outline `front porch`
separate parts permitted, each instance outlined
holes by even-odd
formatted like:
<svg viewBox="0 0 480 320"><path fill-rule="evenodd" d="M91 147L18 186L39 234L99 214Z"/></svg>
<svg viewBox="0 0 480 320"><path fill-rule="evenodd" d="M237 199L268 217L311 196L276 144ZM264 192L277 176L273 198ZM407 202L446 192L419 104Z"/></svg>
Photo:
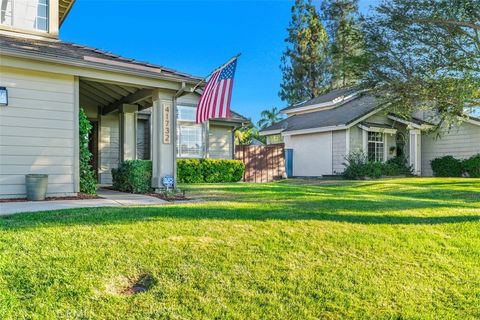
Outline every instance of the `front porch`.
<svg viewBox="0 0 480 320"><path fill-rule="evenodd" d="M84 109L93 126L92 132L89 143L89 148L93 155L91 163L97 175L99 183L108 185L112 183L111 169L118 167L121 161L139 159L152 160L153 170L152 187L156 189L162 188L161 178L168 175L175 176L175 157L175 137L174 133L175 123L174 104L179 91L143 86L132 83L123 83L86 78L78 78L79 107ZM150 116L145 116L145 110L149 109Z"/></svg>
<svg viewBox="0 0 480 320"><path fill-rule="evenodd" d="M379 161L384 162L395 157L406 157L408 164L412 169L412 173L418 176L422 175L421 149L422 147L421 140L422 133L429 129L431 125L421 120L413 118L407 120L393 114L385 116L375 116L371 118L372 122L368 121L359 123L358 127L362 132L363 150L368 156L370 161Z"/></svg>

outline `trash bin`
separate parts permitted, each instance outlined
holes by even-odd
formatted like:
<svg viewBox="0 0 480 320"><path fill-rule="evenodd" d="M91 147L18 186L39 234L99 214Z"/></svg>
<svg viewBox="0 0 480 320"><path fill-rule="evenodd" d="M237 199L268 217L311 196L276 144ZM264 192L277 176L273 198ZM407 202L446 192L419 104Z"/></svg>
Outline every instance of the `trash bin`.
<svg viewBox="0 0 480 320"><path fill-rule="evenodd" d="M48 184L48 175L42 174L29 174L25 176L26 185L27 199L30 201L38 201L45 200Z"/></svg>

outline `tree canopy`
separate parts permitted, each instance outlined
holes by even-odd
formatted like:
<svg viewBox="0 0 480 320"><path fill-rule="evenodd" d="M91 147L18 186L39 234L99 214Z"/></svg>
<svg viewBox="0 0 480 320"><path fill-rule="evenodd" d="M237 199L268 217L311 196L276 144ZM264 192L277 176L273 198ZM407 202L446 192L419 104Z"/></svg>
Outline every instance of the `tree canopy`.
<svg viewBox="0 0 480 320"><path fill-rule="evenodd" d="M327 30L331 41L330 50L331 66L330 70L331 74L331 88L340 88L352 86L358 84L364 73L366 68L365 51L364 39L359 20L358 4L358 0L324 0L321 7L323 18L326 22Z"/></svg>
<svg viewBox="0 0 480 320"><path fill-rule="evenodd" d="M365 20L364 29L366 36L370 65L364 83L365 87L372 88L376 94L390 104L390 108L399 113L409 116L416 110L428 110L440 120L440 124L452 125L464 115L465 108L479 105L480 89L480 0L389 0L383 2L376 9L375 14Z"/></svg>
<svg viewBox="0 0 480 320"><path fill-rule="evenodd" d="M310 0L296 0L292 10L292 19L287 29L288 33L287 41L287 47L283 55L281 67L283 78L279 95L282 100L292 104L316 97L327 88L329 83L328 70L328 38L327 33L323 25L319 14Z"/></svg>

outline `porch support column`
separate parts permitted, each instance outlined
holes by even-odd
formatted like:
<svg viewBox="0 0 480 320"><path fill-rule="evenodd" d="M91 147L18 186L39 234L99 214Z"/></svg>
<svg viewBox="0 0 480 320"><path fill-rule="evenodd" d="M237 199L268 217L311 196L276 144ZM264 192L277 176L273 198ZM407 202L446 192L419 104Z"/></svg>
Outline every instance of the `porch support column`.
<svg viewBox="0 0 480 320"><path fill-rule="evenodd" d="M157 190L163 189L162 178L166 176L172 176L176 179L176 171L175 128L174 91L154 90L152 96L153 100L152 115L152 126L151 130L152 134L152 187Z"/></svg>
<svg viewBox="0 0 480 320"><path fill-rule="evenodd" d="M414 176L415 175L421 176L421 131L417 129L411 129L409 132L409 164L413 169Z"/></svg>
<svg viewBox="0 0 480 320"><path fill-rule="evenodd" d="M136 112L138 111L138 106L134 105L123 104L119 109L120 121L120 151L121 161L130 160L136 160L136 140L137 118Z"/></svg>

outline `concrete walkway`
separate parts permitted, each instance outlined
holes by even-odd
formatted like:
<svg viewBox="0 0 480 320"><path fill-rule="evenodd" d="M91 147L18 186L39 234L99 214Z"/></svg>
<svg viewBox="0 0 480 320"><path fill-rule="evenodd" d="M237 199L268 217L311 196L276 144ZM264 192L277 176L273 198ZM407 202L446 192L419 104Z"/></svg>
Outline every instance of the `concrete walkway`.
<svg viewBox="0 0 480 320"><path fill-rule="evenodd" d="M98 189L98 195L102 199L70 200L38 201L12 202L8 202L0 203L0 216L5 215L9 215L17 213L70 209L80 208L101 207L135 206L156 205L161 205L167 203L167 201L154 197L150 196L136 194L124 193L106 189Z"/></svg>

